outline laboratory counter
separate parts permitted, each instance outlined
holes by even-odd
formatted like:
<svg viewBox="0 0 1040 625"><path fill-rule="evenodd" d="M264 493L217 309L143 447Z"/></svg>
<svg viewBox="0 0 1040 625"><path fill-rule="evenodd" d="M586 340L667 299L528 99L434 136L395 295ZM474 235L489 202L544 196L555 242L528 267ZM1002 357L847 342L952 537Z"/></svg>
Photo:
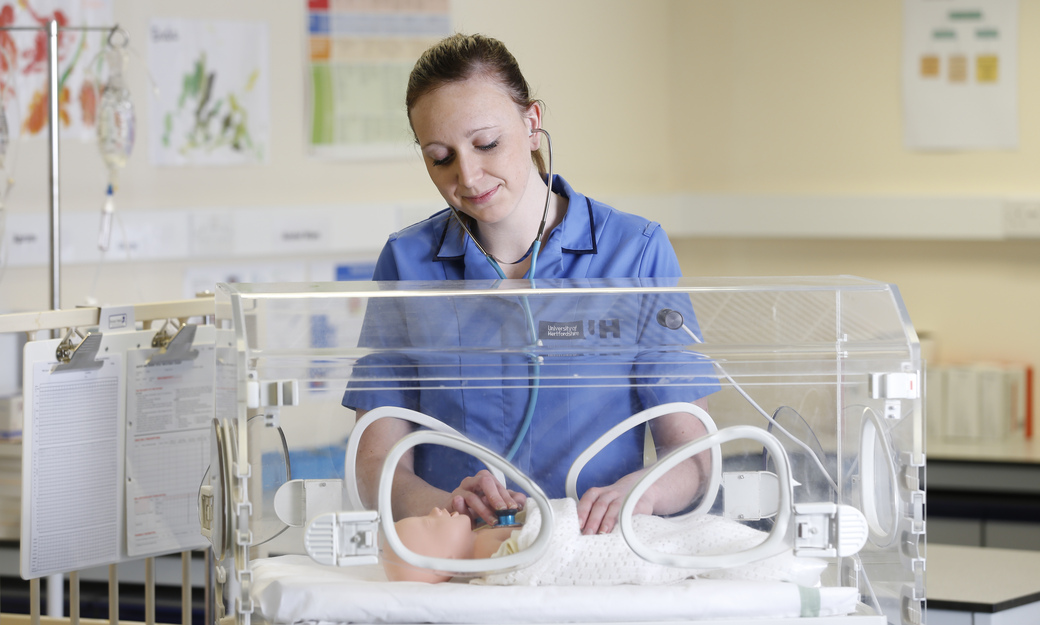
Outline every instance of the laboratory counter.
<svg viewBox="0 0 1040 625"><path fill-rule="evenodd" d="M1034 624L1040 621L1040 552L930 544L928 548L926 578L927 617L929 625L964 625L986 623L993 625L1005 625Z"/></svg>
<svg viewBox="0 0 1040 625"><path fill-rule="evenodd" d="M938 441L928 440L926 477L927 489L928 542L1004 548L1040 550L1040 441L1010 438L1005 440Z"/></svg>

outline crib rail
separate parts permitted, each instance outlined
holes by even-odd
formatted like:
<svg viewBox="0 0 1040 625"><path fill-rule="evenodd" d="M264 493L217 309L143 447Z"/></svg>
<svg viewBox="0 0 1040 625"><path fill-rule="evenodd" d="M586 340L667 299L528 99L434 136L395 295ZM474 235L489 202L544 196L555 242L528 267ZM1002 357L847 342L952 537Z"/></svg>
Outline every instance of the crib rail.
<svg viewBox="0 0 1040 625"><path fill-rule="evenodd" d="M30 579L30 614L5 613L0 605L0 625L94 625L123 623L152 625L158 622L156 618L156 589L155 558L143 559L144 566L144 621L120 620L120 583L117 564L108 565L108 619L90 618L81 618L80 574L74 571L68 575L69 591L68 601L69 615L41 614L41 578ZM180 553L180 625L193 625L193 592L191 566L192 552L188 551ZM210 555L207 550L205 561L204 601L205 605L203 623L210 623L212 613L210 585ZM167 620L162 622L177 623Z"/></svg>
<svg viewBox="0 0 1040 625"><path fill-rule="evenodd" d="M69 586L69 615L41 614L41 592L40 579L34 579L29 582L30 614L4 612L4 606L0 604L0 625L88 623L118 623L120 599L118 565L109 565L108 593L109 619L80 618L80 575L76 571L67 575ZM0 315L0 333L26 333L30 340L41 338L46 331L62 333L70 329L95 327L100 321L101 309L92 307ZM137 304L133 306L135 320L145 323L162 320L176 319L186 323L188 318L211 316L213 311L213 296L207 293L199 295L198 299ZM181 622L185 625L192 625L191 552L183 552L181 556ZM155 558L146 558L144 562L144 599L145 623L156 623L156 599ZM211 608L210 559L207 551L205 589L206 617L204 622L210 623ZM52 591L48 585L48 592L65 593L61 583ZM62 609L63 597L59 597L58 610ZM55 608L49 608L47 612L54 612Z"/></svg>

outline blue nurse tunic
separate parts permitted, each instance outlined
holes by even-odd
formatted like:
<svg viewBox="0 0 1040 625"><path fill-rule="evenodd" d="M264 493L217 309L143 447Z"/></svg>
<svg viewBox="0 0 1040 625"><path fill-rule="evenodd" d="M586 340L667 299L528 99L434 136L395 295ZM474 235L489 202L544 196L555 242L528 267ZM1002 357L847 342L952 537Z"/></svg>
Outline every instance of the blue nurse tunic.
<svg viewBox="0 0 1040 625"><path fill-rule="evenodd" d="M664 293L616 292L553 296L552 289L541 288L524 297L370 298L359 346L373 349L356 364L342 404L362 411L389 405L417 410L447 423L473 440L504 454L518 437L531 394L534 357L539 357L539 391L533 419L511 462L541 486L549 497L563 497L565 476L575 457L614 424L643 409L671 401L693 401L719 389L709 361L685 351L686 333L662 327L655 319L663 307L682 311L688 328L700 334L688 296ZM659 224L614 209L575 192L561 177L555 177L553 190L569 201L563 222L552 231L539 256L537 278L563 279L568 286L595 279L627 278L618 284L671 285L681 274L674 251ZM469 287L489 288L498 275L446 209L391 236L377 262L374 280L467 280ZM644 429L636 427L610 445L585 467L578 482L579 495L592 486L607 486L642 466ZM484 467L479 461L445 447L426 445L415 448L415 473L433 485L449 491Z"/></svg>

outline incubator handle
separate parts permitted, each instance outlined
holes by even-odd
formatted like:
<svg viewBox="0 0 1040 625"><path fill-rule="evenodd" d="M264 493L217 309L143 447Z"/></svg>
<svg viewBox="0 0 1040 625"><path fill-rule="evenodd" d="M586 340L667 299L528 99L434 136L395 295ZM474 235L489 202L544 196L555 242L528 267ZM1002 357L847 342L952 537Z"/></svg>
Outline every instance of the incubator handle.
<svg viewBox="0 0 1040 625"><path fill-rule="evenodd" d="M632 550L647 561L667 566L695 569L718 569L744 565L773 556L787 549L787 531L792 511L792 491L790 467L786 453L776 438L764 430L750 426L732 426L707 435L680 447L662 459L636 483L623 504L619 520L622 535ZM638 538L634 530L633 515L636 504L648 488L665 473L683 461L710 448L717 450L721 444L739 439L751 439L762 443L775 458L779 485L779 505L774 526L764 541L752 548L735 553L706 556L697 556L659 552L650 548Z"/></svg>
<svg viewBox="0 0 1040 625"><path fill-rule="evenodd" d="M543 555L549 546L554 522L553 513L546 495L536 483L494 452L457 434L424 430L408 434L392 447L385 461L379 483L378 510L384 537L389 548L408 564L427 569L444 572L452 576L508 572L531 564ZM401 541L394 526L391 497L392 491L392 475L400 459L410 448L421 444L437 444L470 454L492 467L497 468L519 485L538 506L541 514L541 526L536 538L530 547L513 554L491 558L464 560L431 557L418 554L408 549Z"/></svg>
<svg viewBox="0 0 1040 625"><path fill-rule="evenodd" d="M578 501L577 480L581 471L590 460L611 442L632 428L664 415L679 412L691 414L699 419L704 425L709 435L717 431L716 424L705 410L695 404L684 402L672 402L649 408L627 418L607 431L577 457L571 467L566 477L565 492L568 497ZM689 514L697 514L709 508L715 501L721 480L722 467L720 447L715 444L711 449L711 468L709 485L699 504Z"/></svg>
<svg viewBox="0 0 1040 625"><path fill-rule="evenodd" d="M381 406L370 411L357 421L349 436L346 449L344 471L345 475L344 488L349 510L364 510L365 508L361 500L356 478L356 459L363 432L374 422L382 418L397 418L407 420L434 431L462 436L457 430L434 418L422 413L404 408L392 406ZM505 485L504 473L488 464L489 470L498 481Z"/></svg>

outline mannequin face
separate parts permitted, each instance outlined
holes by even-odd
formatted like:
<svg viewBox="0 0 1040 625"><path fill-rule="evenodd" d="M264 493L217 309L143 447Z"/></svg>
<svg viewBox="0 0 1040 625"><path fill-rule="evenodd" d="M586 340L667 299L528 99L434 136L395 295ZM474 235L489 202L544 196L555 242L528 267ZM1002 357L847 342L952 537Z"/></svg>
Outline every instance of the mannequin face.
<svg viewBox="0 0 1040 625"><path fill-rule="evenodd" d="M421 555L449 559L463 559L472 557L474 546L474 538L470 517L456 513L448 513L445 509L437 508L424 516L405 518L395 523L395 528L402 543L410 550ZM434 583L449 580L450 576L442 575L430 570L418 568L406 563L387 547L383 548L383 567L390 581L420 581Z"/></svg>

